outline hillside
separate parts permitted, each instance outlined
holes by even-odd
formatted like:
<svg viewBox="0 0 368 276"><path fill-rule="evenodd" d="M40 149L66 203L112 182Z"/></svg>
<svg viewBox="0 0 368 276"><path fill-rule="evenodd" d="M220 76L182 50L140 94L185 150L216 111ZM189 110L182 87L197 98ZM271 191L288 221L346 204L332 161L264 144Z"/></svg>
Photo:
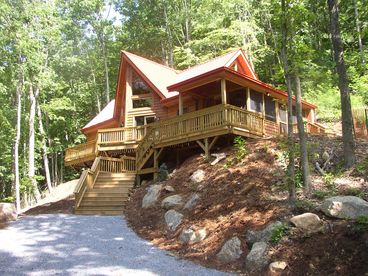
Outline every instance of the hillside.
<svg viewBox="0 0 368 276"><path fill-rule="evenodd" d="M168 179L156 185L146 183L135 189L126 208L125 215L131 226L138 234L162 248L169 250L176 256L189 259L209 267L214 267L221 270L243 273L247 271L245 263L249 261L247 256L254 243L252 236L263 235L265 228L275 221L283 226L272 230L268 238L268 261L284 261L287 265L283 273L287 275L323 275L361 275L368 272L368 266L365 261L368 257L368 238L367 227L362 231L357 231L359 225L353 221L330 218L320 211L319 204L326 198L338 195L353 195L368 200L368 175L367 142L357 142L358 164L353 170L343 171L341 167L341 140L335 137L315 136L308 139L312 163L319 162L323 164L323 155L331 154L330 162L326 165L326 175L322 177L313 171L314 194L309 198L303 198L302 189L298 189L298 200L294 207L290 207L285 182L284 141L276 139L268 140L248 140L245 144L245 156L240 158L239 150L232 147L221 150L228 157L213 166L199 154L188 159L178 168L170 174ZM315 231L301 231L289 222L290 218L308 211L319 216L322 227ZM238 258L232 261L224 261L218 254L225 242L230 240L240 240L237 250ZM182 215L182 220L172 232L165 221L167 214L174 211ZM147 208L142 208L142 200L145 202L153 187L157 187L157 200L152 202ZM196 242L188 242L185 237L194 233ZM192 207L188 209L188 199L192 199Z"/></svg>

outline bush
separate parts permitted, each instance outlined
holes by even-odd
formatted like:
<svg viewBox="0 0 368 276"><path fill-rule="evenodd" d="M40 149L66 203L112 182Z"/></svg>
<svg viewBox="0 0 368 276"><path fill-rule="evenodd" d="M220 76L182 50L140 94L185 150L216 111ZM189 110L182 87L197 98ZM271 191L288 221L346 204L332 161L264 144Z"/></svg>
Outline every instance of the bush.
<svg viewBox="0 0 368 276"><path fill-rule="evenodd" d="M271 238L271 242L275 244L279 242L282 238L288 234L290 229L289 230L289 226L287 224L283 223L283 224L276 226L272 229Z"/></svg>
<svg viewBox="0 0 368 276"><path fill-rule="evenodd" d="M239 136L238 136L234 138L234 148L236 152L236 159L239 161L243 159L249 152L248 148L247 148L245 139Z"/></svg>

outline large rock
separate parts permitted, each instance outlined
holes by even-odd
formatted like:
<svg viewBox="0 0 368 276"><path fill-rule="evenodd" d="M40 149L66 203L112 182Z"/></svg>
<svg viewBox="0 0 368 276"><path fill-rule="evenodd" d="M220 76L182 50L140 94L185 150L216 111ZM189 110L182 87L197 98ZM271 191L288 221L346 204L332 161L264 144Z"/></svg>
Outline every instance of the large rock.
<svg viewBox="0 0 368 276"><path fill-rule="evenodd" d="M167 228L172 231L175 231L178 226L182 223L183 215L180 213L174 210L170 210L166 212L164 216L166 224L167 224Z"/></svg>
<svg viewBox="0 0 368 276"><path fill-rule="evenodd" d="M153 185L149 187L148 187L146 195L143 197L142 204L142 208L148 208L155 204L160 194L162 187L161 183L156 185Z"/></svg>
<svg viewBox="0 0 368 276"><path fill-rule="evenodd" d="M15 205L12 203L0 203L0 222L11 221L13 221L17 219L17 213Z"/></svg>
<svg viewBox="0 0 368 276"><path fill-rule="evenodd" d="M193 209L193 208L198 202L200 198L200 197L197 193L193 193L189 198L185 204L184 207L184 209L188 209L189 210Z"/></svg>
<svg viewBox="0 0 368 276"><path fill-rule="evenodd" d="M241 249L241 242L238 237L233 237L233 238L225 242L217 256L222 262L227 263L232 262L240 258L240 257L243 252Z"/></svg>
<svg viewBox="0 0 368 276"><path fill-rule="evenodd" d="M161 206L166 209L170 209L180 207L183 205L183 201L181 196L179 195L173 195L168 197L167 197L162 201Z"/></svg>
<svg viewBox="0 0 368 276"><path fill-rule="evenodd" d="M246 270L250 275L254 275L261 272L268 264L269 263L268 248L267 243L263 242L258 242L254 243L251 250L247 256L246 259Z"/></svg>
<svg viewBox="0 0 368 276"><path fill-rule="evenodd" d="M167 184L164 188L165 191L168 192L174 192L175 190L172 186L168 185Z"/></svg>
<svg viewBox="0 0 368 276"><path fill-rule="evenodd" d="M283 224L279 221L278 221L267 224L267 225L263 230L257 231L248 230L246 234L246 239L247 243L251 245L255 243L256 242L267 242L271 239L272 233L274 228L281 226Z"/></svg>
<svg viewBox="0 0 368 276"><path fill-rule="evenodd" d="M323 223L318 216L318 215L311 213L305 213L300 215L294 216L290 219L290 222L303 231L306 232L310 233L322 231L324 227Z"/></svg>
<svg viewBox="0 0 368 276"><path fill-rule="evenodd" d="M333 217L345 219L355 219L360 216L368 216L368 202L360 198L353 196L338 196L325 199L321 206L321 210L327 215Z"/></svg>
<svg viewBox="0 0 368 276"><path fill-rule="evenodd" d="M184 228L179 237L180 241L191 244L197 243L201 241L206 237L207 233L205 229L203 228L196 230L192 227L186 229L185 230Z"/></svg>
<svg viewBox="0 0 368 276"><path fill-rule="evenodd" d="M268 266L268 271L267 276L278 276L282 274L282 273L285 269L287 267L287 263L282 261L278 261L270 263L269 268Z"/></svg>
<svg viewBox="0 0 368 276"><path fill-rule="evenodd" d="M190 181L194 182L195 183L199 183L203 181L205 177L205 172L203 170L199 169L195 171L190 177Z"/></svg>

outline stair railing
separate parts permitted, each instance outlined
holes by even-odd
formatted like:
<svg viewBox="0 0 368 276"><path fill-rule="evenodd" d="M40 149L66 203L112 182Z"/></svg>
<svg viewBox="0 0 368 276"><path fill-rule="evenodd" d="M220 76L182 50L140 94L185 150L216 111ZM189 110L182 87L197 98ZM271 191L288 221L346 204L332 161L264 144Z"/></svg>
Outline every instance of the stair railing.
<svg viewBox="0 0 368 276"><path fill-rule="evenodd" d="M74 191L75 197L75 209L79 207L83 197L85 193L88 189L92 189L94 185L100 170L100 163L101 157L96 157L98 158L95 158L94 162L91 168L83 171L80 178Z"/></svg>

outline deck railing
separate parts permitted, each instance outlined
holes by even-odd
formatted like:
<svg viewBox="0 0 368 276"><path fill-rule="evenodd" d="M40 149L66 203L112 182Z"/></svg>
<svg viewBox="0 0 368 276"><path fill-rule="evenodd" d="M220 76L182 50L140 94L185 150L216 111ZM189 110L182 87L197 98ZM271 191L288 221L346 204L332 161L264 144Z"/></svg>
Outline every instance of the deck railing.
<svg viewBox="0 0 368 276"><path fill-rule="evenodd" d="M136 164L135 159L136 158L132 157L125 156L121 158L101 157L100 170L101 171L115 173L135 173L136 169Z"/></svg>
<svg viewBox="0 0 368 276"><path fill-rule="evenodd" d="M76 160L83 160L87 158L92 158L93 160L96 155L96 151L95 153L96 147L96 140L93 140L86 143L80 144L70 148L65 149L65 162L68 163L72 162Z"/></svg>
<svg viewBox="0 0 368 276"><path fill-rule="evenodd" d="M97 142L99 146L106 145L112 145L131 142L134 142L142 140L145 135L147 130L147 126L139 126L137 127L130 127L116 128L99 130L98 135Z"/></svg>
<svg viewBox="0 0 368 276"><path fill-rule="evenodd" d="M180 139L196 135L225 127L238 127L246 130L253 134L261 136L263 135L264 118L256 113L252 112L230 105L217 105L212 107L189 113L173 118L151 124L146 136L140 142L138 146L136 155L137 159L137 168L153 144L158 144Z"/></svg>

